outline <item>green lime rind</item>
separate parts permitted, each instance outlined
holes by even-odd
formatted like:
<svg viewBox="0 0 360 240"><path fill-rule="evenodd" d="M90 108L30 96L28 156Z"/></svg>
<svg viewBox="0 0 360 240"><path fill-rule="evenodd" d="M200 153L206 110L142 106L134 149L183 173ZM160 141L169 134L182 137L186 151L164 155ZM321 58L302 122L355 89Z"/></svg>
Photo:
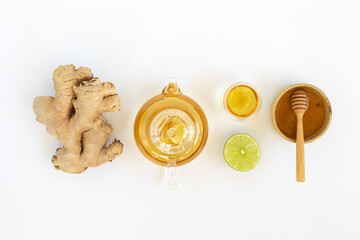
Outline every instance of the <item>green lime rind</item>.
<svg viewBox="0 0 360 240"><path fill-rule="evenodd" d="M247 134L243 133L239 133L232 136L227 140L224 146L224 157L229 166L235 169L235 170L244 172L253 169L257 164L260 158L260 148L258 144L254 138Z"/></svg>

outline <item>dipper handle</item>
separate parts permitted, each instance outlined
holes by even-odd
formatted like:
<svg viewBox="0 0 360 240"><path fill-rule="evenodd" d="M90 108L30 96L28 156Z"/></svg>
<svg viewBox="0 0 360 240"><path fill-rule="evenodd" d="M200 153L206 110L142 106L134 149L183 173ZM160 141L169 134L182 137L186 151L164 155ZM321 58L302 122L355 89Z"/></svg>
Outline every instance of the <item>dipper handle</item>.
<svg viewBox="0 0 360 240"><path fill-rule="evenodd" d="M298 115L297 116L297 125L296 144L296 180L299 182L304 182L305 180L305 169L304 150L304 140L303 123L302 119L303 120L302 116Z"/></svg>

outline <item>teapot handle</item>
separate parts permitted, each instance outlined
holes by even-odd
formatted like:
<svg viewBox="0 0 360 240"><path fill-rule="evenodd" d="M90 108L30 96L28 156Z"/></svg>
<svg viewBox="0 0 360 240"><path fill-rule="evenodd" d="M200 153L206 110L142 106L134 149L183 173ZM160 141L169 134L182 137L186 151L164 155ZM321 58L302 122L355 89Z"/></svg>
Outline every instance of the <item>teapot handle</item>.
<svg viewBox="0 0 360 240"><path fill-rule="evenodd" d="M174 161L169 161L167 166L166 169L166 177L169 191L170 190L176 190L177 188L177 172L176 161L172 160Z"/></svg>

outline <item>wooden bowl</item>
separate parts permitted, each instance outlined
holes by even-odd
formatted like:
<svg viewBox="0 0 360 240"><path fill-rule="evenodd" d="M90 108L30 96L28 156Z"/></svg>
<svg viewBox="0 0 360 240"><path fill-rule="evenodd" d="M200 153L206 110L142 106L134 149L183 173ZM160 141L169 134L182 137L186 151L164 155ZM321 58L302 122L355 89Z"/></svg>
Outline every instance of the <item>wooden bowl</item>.
<svg viewBox="0 0 360 240"><path fill-rule="evenodd" d="M303 117L304 133L304 137L305 143L311 142L317 139L325 133L331 123L332 112L330 103L326 95L318 88L309 84L297 84L289 87L280 92L280 93L275 99L272 105L271 112L271 118L276 131L284 138L292 142L296 142L296 116L291 107L290 100L293 91L299 89L305 90L308 94L309 98L309 106Z"/></svg>

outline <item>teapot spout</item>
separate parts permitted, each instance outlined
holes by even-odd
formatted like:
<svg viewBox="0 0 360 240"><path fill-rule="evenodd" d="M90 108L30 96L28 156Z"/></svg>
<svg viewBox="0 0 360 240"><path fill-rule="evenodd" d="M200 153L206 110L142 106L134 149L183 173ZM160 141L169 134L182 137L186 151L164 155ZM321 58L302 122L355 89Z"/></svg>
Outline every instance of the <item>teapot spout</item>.
<svg viewBox="0 0 360 240"><path fill-rule="evenodd" d="M178 95L182 94L181 90L178 88L177 83L177 79L175 77L171 77L173 78L170 78L169 83L163 90L163 93L166 95Z"/></svg>

